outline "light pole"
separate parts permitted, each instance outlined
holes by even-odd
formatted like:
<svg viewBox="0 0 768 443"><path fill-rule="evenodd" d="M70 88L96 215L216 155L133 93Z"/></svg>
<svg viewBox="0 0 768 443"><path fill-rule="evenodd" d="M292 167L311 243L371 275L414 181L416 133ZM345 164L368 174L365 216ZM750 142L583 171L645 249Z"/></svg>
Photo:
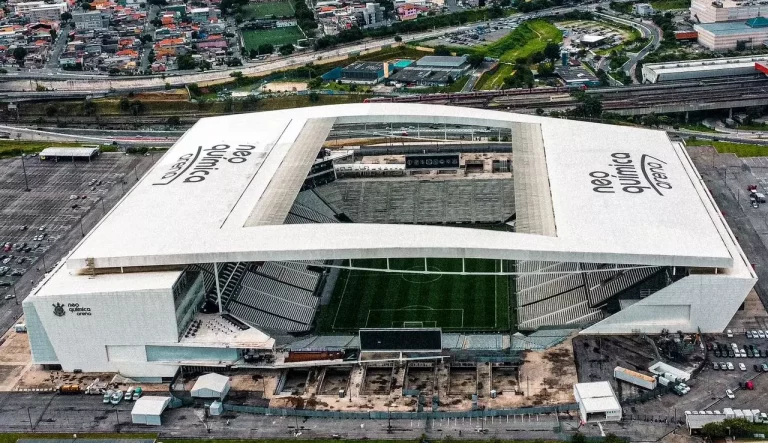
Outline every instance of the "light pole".
<svg viewBox="0 0 768 443"><path fill-rule="evenodd" d="M29 193L30 190L28 182L28 178L26 172L24 159L26 155L22 153L21 156L22 165L24 178L25 182L25 191Z"/></svg>

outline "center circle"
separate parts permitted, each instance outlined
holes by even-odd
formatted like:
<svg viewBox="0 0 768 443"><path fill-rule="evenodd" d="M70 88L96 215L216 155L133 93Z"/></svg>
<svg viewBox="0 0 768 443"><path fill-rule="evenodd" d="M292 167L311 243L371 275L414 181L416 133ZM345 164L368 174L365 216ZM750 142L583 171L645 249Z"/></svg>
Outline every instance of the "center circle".
<svg viewBox="0 0 768 443"><path fill-rule="evenodd" d="M428 265L427 268L430 272L434 272L434 274L427 274L405 273L401 274L401 278L405 281L411 283L415 283L419 284L430 283L438 280L442 278L441 269L437 267ZM409 271L424 270L424 267L415 266L405 270Z"/></svg>

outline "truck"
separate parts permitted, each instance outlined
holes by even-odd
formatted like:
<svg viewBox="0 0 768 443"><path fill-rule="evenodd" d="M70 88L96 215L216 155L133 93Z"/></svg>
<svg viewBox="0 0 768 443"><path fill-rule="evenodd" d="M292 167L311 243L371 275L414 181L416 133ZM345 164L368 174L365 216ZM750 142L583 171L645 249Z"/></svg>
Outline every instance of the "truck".
<svg viewBox="0 0 768 443"><path fill-rule="evenodd" d="M635 385L645 389L652 390L656 388L657 384L657 380L650 376L643 374L618 366L614 370L614 376L617 380L621 380Z"/></svg>
<svg viewBox="0 0 768 443"><path fill-rule="evenodd" d="M743 419L745 418L742 410L740 409L735 409L734 412L734 418L739 419Z"/></svg>
<svg viewBox="0 0 768 443"><path fill-rule="evenodd" d="M743 414L745 419L750 422L754 422L754 416L751 411L752 410L747 409L743 409L742 412Z"/></svg>
<svg viewBox="0 0 768 443"><path fill-rule="evenodd" d="M678 380L677 377L673 374L667 372L662 375L669 380L674 383L677 383L684 380Z"/></svg>
<svg viewBox="0 0 768 443"><path fill-rule="evenodd" d="M26 333L27 331L27 327L25 323L17 323L15 326L15 332L20 333Z"/></svg>
<svg viewBox="0 0 768 443"><path fill-rule="evenodd" d="M724 408L723 412L726 418L727 419L731 419L735 418L735 414L733 409L731 408Z"/></svg>
<svg viewBox="0 0 768 443"><path fill-rule="evenodd" d="M754 390L754 382L751 380L749 380L745 382L745 389L750 390Z"/></svg>
<svg viewBox="0 0 768 443"><path fill-rule="evenodd" d="M79 385L74 384L71 384L67 385L61 385L58 390L60 394L71 395L78 394L81 392L80 387Z"/></svg>
<svg viewBox="0 0 768 443"><path fill-rule="evenodd" d="M669 387L671 383L669 380L664 377L660 376L659 378L658 376L658 383L662 385L662 386Z"/></svg>

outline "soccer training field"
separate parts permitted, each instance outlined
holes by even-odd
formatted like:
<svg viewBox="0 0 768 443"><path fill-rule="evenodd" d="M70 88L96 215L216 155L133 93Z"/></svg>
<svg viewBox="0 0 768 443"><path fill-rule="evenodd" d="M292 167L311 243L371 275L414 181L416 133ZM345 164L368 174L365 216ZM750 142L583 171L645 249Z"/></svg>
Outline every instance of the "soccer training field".
<svg viewBox="0 0 768 443"><path fill-rule="evenodd" d="M319 331L325 333L353 332L360 328L425 327L439 327L446 331L501 331L510 329L509 307L510 301L510 276L387 273L370 271L342 270L335 287L331 303L322 309L319 321ZM498 260L466 259L466 272L498 272L502 266ZM449 259L428 259L427 266L430 271L461 271L461 260ZM390 259L390 268L404 270L424 270L424 259ZM385 260L353 260L354 266L370 268L386 268ZM504 261L504 270L508 272L510 264Z"/></svg>
<svg viewBox="0 0 768 443"><path fill-rule="evenodd" d="M260 30L247 30L242 32L245 46L247 50L255 49L262 44L271 44L277 47L288 43L295 44L300 39L305 38L297 26L291 27Z"/></svg>
<svg viewBox="0 0 768 443"><path fill-rule="evenodd" d="M287 1L280 1L276 2L250 3L243 7L243 13L245 20L249 20L263 18L273 16L277 18L288 17L293 17L295 13L291 4Z"/></svg>

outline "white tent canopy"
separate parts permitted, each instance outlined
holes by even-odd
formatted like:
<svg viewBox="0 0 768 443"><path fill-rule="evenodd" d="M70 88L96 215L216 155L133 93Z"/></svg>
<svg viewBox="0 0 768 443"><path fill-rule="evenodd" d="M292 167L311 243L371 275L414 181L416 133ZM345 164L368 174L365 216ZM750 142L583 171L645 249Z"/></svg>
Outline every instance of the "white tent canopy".
<svg viewBox="0 0 768 443"><path fill-rule="evenodd" d="M132 424L138 424L153 425L157 426L161 425L161 417L162 413L168 406L170 402L170 397L150 396L145 396L137 399L131 412Z"/></svg>
<svg viewBox="0 0 768 443"><path fill-rule="evenodd" d="M214 373L210 373L199 377L192 389L191 393L192 397L205 398L216 398L223 399L227 394L231 386L229 378L226 376Z"/></svg>

